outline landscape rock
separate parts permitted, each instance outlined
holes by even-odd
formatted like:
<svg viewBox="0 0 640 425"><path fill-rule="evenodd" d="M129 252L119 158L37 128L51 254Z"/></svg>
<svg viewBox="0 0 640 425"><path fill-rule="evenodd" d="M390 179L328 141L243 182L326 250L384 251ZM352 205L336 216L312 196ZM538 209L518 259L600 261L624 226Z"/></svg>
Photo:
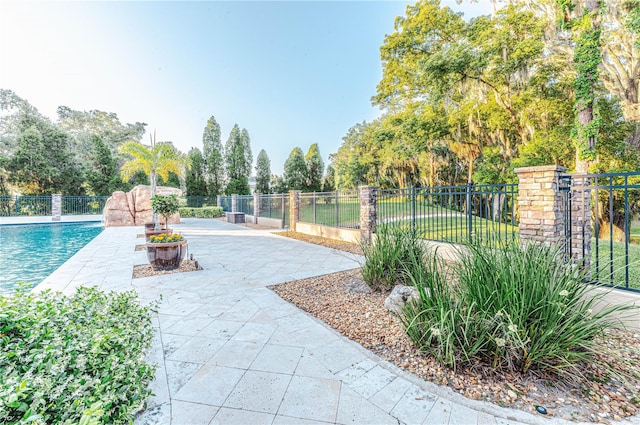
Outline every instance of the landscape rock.
<svg viewBox="0 0 640 425"><path fill-rule="evenodd" d="M140 226L147 222L152 221L151 194L151 186L138 185L130 191L126 193L121 191L114 192L110 198L106 202L104 210L104 223L105 227L118 226ZM168 195L175 194L179 196L183 193L180 189L169 187L157 186L156 193L160 195ZM169 218L168 224L176 224L180 223L180 215L177 213Z"/></svg>
<svg viewBox="0 0 640 425"><path fill-rule="evenodd" d="M393 289L389 296L385 299L384 303L384 307L388 310L392 312L397 314L401 314L403 308L409 300L416 300L419 298L417 289L415 287L402 285L396 285Z"/></svg>

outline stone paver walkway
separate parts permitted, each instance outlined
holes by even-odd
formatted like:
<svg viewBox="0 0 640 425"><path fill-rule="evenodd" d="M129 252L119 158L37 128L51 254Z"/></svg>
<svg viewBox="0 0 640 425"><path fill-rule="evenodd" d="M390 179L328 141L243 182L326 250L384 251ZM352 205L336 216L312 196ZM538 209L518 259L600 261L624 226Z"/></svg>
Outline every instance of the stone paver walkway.
<svg viewBox="0 0 640 425"><path fill-rule="evenodd" d="M173 226L187 237L190 251L203 267L202 271L132 279L132 265L147 263L145 251L135 251L135 245L144 242L135 235L143 233L142 227L108 228L42 283L37 289L51 288L69 292L80 285L97 285L106 290L136 290L144 302L162 298L155 322L158 330L149 361L159 364L148 409L136 419L136 425L159 424L189 425L208 424L498 424L570 423L467 399L447 389L425 382L383 360L338 333L320 321L281 299L265 286L292 280L359 267L359 258L353 255L216 220L185 219L184 224Z"/></svg>

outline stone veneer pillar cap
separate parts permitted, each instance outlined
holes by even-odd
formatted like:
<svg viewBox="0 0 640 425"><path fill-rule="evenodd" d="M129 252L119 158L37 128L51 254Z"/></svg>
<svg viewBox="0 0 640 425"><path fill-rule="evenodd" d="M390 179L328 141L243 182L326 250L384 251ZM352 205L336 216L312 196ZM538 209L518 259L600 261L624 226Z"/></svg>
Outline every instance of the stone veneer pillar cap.
<svg viewBox="0 0 640 425"><path fill-rule="evenodd" d="M551 171L566 172L567 168L562 166L556 165L548 165L546 166L537 166L523 167L514 169L514 173L518 174L530 172L540 172Z"/></svg>

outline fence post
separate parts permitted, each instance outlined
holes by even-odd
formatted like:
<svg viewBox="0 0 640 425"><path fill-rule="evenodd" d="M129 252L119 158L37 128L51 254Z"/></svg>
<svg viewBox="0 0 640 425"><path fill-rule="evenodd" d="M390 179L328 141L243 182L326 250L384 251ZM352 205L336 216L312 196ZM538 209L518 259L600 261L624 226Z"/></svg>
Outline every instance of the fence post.
<svg viewBox="0 0 640 425"><path fill-rule="evenodd" d="M317 224L317 215L316 196L316 192L313 192L313 199L312 197L313 206L314 224Z"/></svg>
<svg viewBox="0 0 640 425"><path fill-rule="evenodd" d="M222 195L218 195L220 194L216 195L216 206L222 207Z"/></svg>
<svg viewBox="0 0 640 425"><path fill-rule="evenodd" d="M359 186L360 204L360 226L361 238L364 240L370 240L375 232L377 220L377 187L373 186Z"/></svg>
<svg viewBox="0 0 640 425"><path fill-rule="evenodd" d="M590 265L592 232L591 225L591 217L592 213L591 200L590 178L584 174L572 174L572 181L570 189L571 193L571 209L570 233L568 243L570 244L572 257L572 261L587 272L587 278L589 278L588 270Z"/></svg>
<svg viewBox="0 0 640 425"><path fill-rule="evenodd" d="M61 219L62 205L62 195L60 194L53 194L52 197L52 221L60 221Z"/></svg>
<svg viewBox="0 0 640 425"><path fill-rule="evenodd" d="M336 191L334 192L335 196L335 227L339 227L339 195L338 191Z"/></svg>
<svg viewBox="0 0 640 425"><path fill-rule="evenodd" d="M286 196L283 192L281 195L281 217L282 215L281 228L283 229L285 228L286 218L286 213L285 202Z"/></svg>
<svg viewBox="0 0 640 425"><path fill-rule="evenodd" d="M237 212L238 196L237 194L232 194L231 197L231 212Z"/></svg>
<svg viewBox="0 0 640 425"><path fill-rule="evenodd" d="M416 227L416 214L415 193L415 187L411 185L411 215L412 219L411 221L412 227L412 231L414 231L415 233Z"/></svg>
<svg viewBox="0 0 640 425"><path fill-rule="evenodd" d="M472 237L473 229L473 218L472 197L472 193L473 183L469 182L466 187L466 192L467 214L467 227L468 239L470 243L473 242L473 235Z"/></svg>
<svg viewBox="0 0 640 425"><path fill-rule="evenodd" d="M258 219L260 215L260 206L261 208L260 199L260 193L256 192L254 192L253 197L253 204L254 202L253 208L254 224L258 224Z"/></svg>
<svg viewBox="0 0 640 425"><path fill-rule="evenodd" d="M518 168L514 170L519 180L519 187L518 203L520 214L519 228L520 242L524 244L531 241L552 245L562 243L565 238L564 230L566 215L563 206L563 196L560 190L559 176L566 171L566 167L554 166L542 166Z"/></svg>
<svg viewBox="0 0 640 425"><path fill-rule="evenodd" d="M296 225L300 218L300 195L301 191L296 190L289 191L290 215L290 228L292 231L296 231Z"/></svg>

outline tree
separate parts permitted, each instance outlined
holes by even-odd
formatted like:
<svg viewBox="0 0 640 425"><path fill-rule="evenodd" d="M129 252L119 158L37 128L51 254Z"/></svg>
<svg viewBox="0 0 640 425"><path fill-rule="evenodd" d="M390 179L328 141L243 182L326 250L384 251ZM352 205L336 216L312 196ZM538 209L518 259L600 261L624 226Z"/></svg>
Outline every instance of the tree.
<svg viewBox="0 0 640 425"><path fill-rule="evenodd" d="M335 183L335 170L332 165L333 164L329 164L327 167L325 176L324 177L322 184L322 191L325 192L329 192L334 191L336 190Z"/></svg>
<svg viewBox="0 0 640 425"><path fill-rule="evenodd" d="M8 181L19 188L25 194L32 194L37 195L59 193L70 195L81 195L85 193L82 185L84 177L80 168L70 147L69 136L40 115L23 115L19 128L19 133L13 153L6 162L5 168L8 173Z"/></svg>
<svg viewBox="0 0 640 425"><path fill-rule="evenodd" d="M206 126L203 133L203 159L205 166L206 183L209 196L214 196L223 193L225 169L224 158L225 160L221 139L220 127L214 116L211 116L207 122Z"/></svg>
<svg viewBox="0 0 640 425"><path fill-rule="evenodd" d="M596 87L599 77L599 66L602 61L601 48L601 10L599 0L586 0L585 8L579 11L577 17L573 19L568 18L576 8L574 1L558 0L559 12L564 19L564 28L570 28L575 42L574 60L576 75L574 80L575 100L574 106L576 115L574 144L576 144L576 171L585 173L596 158L596 138L598 134L600 122L594 119L594 105L596 97Z"/></svg>
<svg viewBox="0 0 640 425"><path fill-rule="evenodd" d="M186 174L185 178L186 196L207 196L208 193L206 179L206 169L204 159L201 151L197 148L193 148L189 151L188 155L190 166Z"/></svg>
<svg viewBox="0 0 640 425"><path fill-rule="evenodd" d="M305 156L305 160L307 168L307 183L306 181L307 190L315 192L321 191L322 187L322 179L324 172L324 163L319 151L317 143L313 143Z"/></svg>
<svg viewBox="0 0 640 425"><path fill-rule="evenodd" d="M91 168L87 171L86 176L87 182L93 193L97 196L110 196L114 191L121 190L121 182L118 176L118 170L116 160L113 156L110 149L99 135L93 135L91 139L93 147L92 151L93 153Z"/></svg>
<svg viewBox="0 0 640 425"><path fill-rule="evenodd" d="M236 123L231 131L228 139L225 145L225 160L228 182L227 187L225 191L227 195L235 194L242 195L246 195L250 194L250 190L248 180L251 170L251 164L252 158L250 148L250 142L248 133L245 129L241 130Z"/></svg>
<svg viewBox="0 0 640 425"><path fill-rule="evenodd" d="M303 151L298 147L294 147L284 165L284 174L283 178L288 189L289 190L305 190L307 181L308 172Z"/></svg>
<svg viewBox="0 0 640 425"><path fill-rule="evenodd" d="M266 194L271 193L270 188L271 171L270 166L270 160L265 150L264 149L259 152L257 157L256 166L256 192Z"/></svg>
<svg viewBox="0 0 640 425"><path fill-rule="evenodd" d="M272 192L273 193L278 194L282 194L288 192L289 189L283 177L284 176L272 175L271 177L271 181L270 185Z"/></svg>
<svg viewBox="0 0 640 425"><path fill-rule="evenodd" d="M151 145L147 146L137 142L131 141L126 142L119 148L119 152L132 157L121 167L121 175L123 182L127 181L138 172L141 171L148 175L151 183L151 196L156 196L157 175L165 182L169 180L169 174L173 173L182 178L184 177L188 162L186 158L179 152L175 148L171 142L155 142L155 137L151 137Z"/></svg>
<svg viewBox="0 0 640 425"><path fill-rule="evenodd" d="M58 118L58 127L70 135L73 149L84 167L90 168L93 161L92 155L94 146L93 137L97 134L105 144L115 155L119 146L128 140L140 141L144 135L146 124L141 122L122 124L116 113L111 113L98 110L82 111L74 110L65 106L59 106L57 110ZM119 177L116 172L115 178Z"/></svg>

